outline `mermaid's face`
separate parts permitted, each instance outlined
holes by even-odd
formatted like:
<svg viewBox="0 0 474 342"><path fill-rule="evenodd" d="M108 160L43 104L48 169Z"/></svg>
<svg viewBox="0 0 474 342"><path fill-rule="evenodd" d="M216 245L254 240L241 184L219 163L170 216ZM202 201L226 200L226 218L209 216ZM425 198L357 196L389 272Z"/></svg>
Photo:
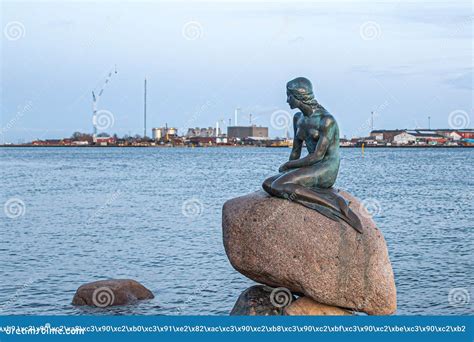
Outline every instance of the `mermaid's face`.
<svg viewBox="0 0 474 342"><path fill-rule="evenodd" d="M293 109L298 108L299 102L290 92L287 92L287 102L289 105L291 109Z"/></svg>

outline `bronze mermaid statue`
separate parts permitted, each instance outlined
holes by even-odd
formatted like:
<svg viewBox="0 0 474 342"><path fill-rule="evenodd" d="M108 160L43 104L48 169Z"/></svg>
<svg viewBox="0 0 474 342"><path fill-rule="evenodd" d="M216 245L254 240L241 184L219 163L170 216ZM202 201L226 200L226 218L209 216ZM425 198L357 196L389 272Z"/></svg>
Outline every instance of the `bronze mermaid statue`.
<svg viewBox="0 0 474 342"><path fill-rule="evenodd" d="M362 234L362 226L359 218L350 208L346 201L333 186L336 180L340 164L339 147L339 129L335 118L322 106L316 100L314 96L311 82L303 77L299 77L287 83L287 102L291 109L300 109L293 117L294 135L294 141L289 161L280 166L279 171L280 173L265 180L262 187L270 195L294 201L315 210L329 218L338 221L343 220L358 232ZM306 144L308 154L301 159L302 145Z"/></svg>

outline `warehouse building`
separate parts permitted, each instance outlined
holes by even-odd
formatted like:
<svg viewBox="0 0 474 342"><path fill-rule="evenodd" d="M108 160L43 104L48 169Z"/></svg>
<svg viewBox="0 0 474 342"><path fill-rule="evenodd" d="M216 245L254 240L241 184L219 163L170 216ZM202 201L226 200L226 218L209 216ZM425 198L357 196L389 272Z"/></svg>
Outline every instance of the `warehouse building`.
<svg viewBox="0 0 474 342"><path fill-rule="evenodd" d="M247 139L247 138L268 139L268 127L265 127L253 125L251 126L229 126L227 129L227 134L228 138Z"/></svg>

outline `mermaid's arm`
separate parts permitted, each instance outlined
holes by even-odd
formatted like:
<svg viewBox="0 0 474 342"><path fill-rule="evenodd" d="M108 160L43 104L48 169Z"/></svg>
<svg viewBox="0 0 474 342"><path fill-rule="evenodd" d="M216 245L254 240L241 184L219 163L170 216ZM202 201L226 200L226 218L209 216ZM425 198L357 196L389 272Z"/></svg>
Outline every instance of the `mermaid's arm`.
<svg viewBox="0 0 474 342"><path fill-rule="evenodd" d="M302 113L296 113L293 118L294 134L293 145L289 160L291 160L290 161L299 159L301 155L302 148L303 142L297 136L297 123L300 118L302 115Z"/></svg>
<svg viewBox="0 0 474 342"><path fill-rule="evenodd" d="M298 138L297 135L297 124L298 120L304 115L300 112L295 114L293 119L294 133L293 145L292 150L290 154L289 161L281 165L279 169L279 172L284 172L291 168L287 166L290 164L289 163L300 158L302 150L303 142L303 141Z"/></svg>

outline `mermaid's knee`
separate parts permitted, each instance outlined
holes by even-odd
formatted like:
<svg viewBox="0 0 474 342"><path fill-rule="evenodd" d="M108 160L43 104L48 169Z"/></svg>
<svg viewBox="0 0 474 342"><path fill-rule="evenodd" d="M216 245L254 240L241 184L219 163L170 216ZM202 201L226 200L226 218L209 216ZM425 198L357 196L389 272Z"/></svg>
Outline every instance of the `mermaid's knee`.
<svg viewBox="0 0 474 342"><path fill-rule="evenodd" d="M273 190L272 187L272 183L274 182L275 178L275 176L267 178L262 184L262 187L267 193L271 195L275 195Z"/></svg>
<svg viewBox="0 0 474 342"><path fill-rule="evenodd" d="M296 193L298 186L295 184L284 182L279 179L272 182L271 187L272 191L273 191L278 194L275 196L278 196L284 198L290 198L296 195Z"/></svg>
<svg viewBox="0 0 474 342"><path fill-rule="evenodd" d="M262 187L268 194L272 195L271 188L271 183L266 180L262 183Z"/></svg>

